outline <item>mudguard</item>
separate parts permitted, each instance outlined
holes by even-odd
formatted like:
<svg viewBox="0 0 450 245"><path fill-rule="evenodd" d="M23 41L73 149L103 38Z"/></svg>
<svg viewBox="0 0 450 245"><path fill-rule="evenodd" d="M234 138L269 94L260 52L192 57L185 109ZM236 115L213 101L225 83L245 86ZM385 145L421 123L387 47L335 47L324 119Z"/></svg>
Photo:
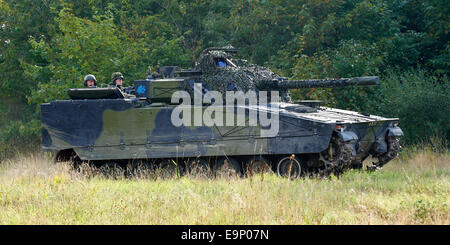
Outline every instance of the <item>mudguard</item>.
<svg viewBox="0 0 450 245"><path fill-rule="evenodd" d="M351 131L337 131L337 134L343 142L347 142L353 140L358 140L358 137L355 133Z"/></svg>
<svg viewBox="0 0 450 245"><path fill-rule="evenodd" d="M404 135L402 130L398 127L389 127L388 130L388 136L402 136Z"/></svg>
<svg viewBox="0 0 450 245"><path fill-rule="evenodd" d="M382 154L387 152L388 148L387 143L384 139L378 139L373 145L372 147L373 151L374 151L378 154Z"/></svg>

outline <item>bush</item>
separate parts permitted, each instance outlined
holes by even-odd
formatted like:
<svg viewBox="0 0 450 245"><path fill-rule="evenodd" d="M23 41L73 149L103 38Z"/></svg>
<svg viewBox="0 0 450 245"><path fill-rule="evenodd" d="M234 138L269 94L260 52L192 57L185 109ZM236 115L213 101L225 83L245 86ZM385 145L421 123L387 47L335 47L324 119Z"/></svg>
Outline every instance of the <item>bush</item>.
<svg viewBox="0 0 450 245"><path fill-rule="evenodd" d="M420 69L417 70L411 70L401 73L394 70L388 71L381 79L381 85L376 91L375 99L369 113L378 114L387 117L396 117L400 118L400 125L405 134L403 142L408 144L417 143L428 140L437 134L448 141L450 134L450 93L449 80L447 76L438 76Z"/></svg>
<svg viewBox="0 0 450 245"><path fill-rule="evenodd" d="M18 152L24 153L28 151L36 150L39 146L40 136L40 122L37 120L32 120L26 123L19 121L12 121L7 123L2 127L0 129L0 161L7 158L14 156Z"/></svg>

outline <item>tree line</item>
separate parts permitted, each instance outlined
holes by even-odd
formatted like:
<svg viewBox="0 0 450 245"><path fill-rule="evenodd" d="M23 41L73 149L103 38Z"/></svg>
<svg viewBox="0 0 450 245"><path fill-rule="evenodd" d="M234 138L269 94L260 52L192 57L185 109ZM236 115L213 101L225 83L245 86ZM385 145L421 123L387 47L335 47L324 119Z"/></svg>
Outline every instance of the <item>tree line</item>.
<svg viewBox="0 0 450 245"><path fill-rule="evenodd" d="M197 55L206 47L231 44L240 49L240 56L254 63L267 66L279 74L294 79L365 76L376 75L381 77L382 86L370 88L321 89L309 90L300 89L291 91L295 99L322 99L329 106L385 116L400 117L401 126L405 132L404 143L416 143L437 135L447 140L450 133L449 102L450 40L449 36L450 6L446 0L190 0L112 0L0 0L0 115L0 139L4 156L14 146L37 144L40 136L39 103L67 98L66 89L73 87L81 87L85 74L94 74L101 85L109 83L112 72L119 71L124 74L126 84L130 85L133 80L145 78L148 66L178 65L185 68L192 67Z"/></svg>

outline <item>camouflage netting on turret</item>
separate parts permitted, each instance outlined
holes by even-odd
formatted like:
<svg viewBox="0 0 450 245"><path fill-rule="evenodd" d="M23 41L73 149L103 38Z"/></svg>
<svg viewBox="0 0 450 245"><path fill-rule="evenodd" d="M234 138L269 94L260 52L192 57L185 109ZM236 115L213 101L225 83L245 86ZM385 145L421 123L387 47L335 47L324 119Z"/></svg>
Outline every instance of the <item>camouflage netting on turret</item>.
<svg viewBox="0 0 450 245"><path fill-rule="evenodd" d="M198 62L198 68L200 68L201 69L203 73L212 73L215 71L216 67L215 60L216 58L231 59L231 55L230 54L223 51L221 51L213 50L201 55Z"/></svg>
<svg viewBox="0 0 450 245"><path fill-rule="evenodd" d="M197 63L197 67L203 71L202 80L208 85L209 89L218 91L224 93L227 91L241 91L245 92L253 90L253 91L257 91L258 84L262 81L270 81L274 79L279 79L279 77L268 68L252 64L250 66L246 60L236 59L237 60L232 59L232 54L227 50L236 50L231 46L226 46L224 47L207 49L202 52ZM291 101L288 90L284 90L280 92L280 99L287 102ZM216 64L217 60L227 60L227 65L219 68Z"/></svg>

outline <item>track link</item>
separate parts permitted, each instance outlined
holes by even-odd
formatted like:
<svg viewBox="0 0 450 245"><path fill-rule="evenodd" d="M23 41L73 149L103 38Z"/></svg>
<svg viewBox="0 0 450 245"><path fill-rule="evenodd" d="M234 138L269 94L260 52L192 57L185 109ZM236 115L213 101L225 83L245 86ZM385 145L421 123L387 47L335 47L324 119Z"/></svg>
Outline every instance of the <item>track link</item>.
<svg viewBox="0 0 450 245"><path fill-rule="evenodd" d="M379 169L380 169L387 163L396 157L401 147L399 143L399 138L394 136L388 136L387 141L388 149L386 153L376 156L375 156L378 160L378 162L372 162L373 166L371 166L367 168L369 171L373 171Z"/></svg>
<svg viewBox="0 0 450 245"><path fill-rule="evenodd" d="M351 168L352 156L352 147L353 141L347 142L343 142L338 136L334 135L331 140L329 147L324 151L319 154L319 159L324 165L323 169L318 170L318 175L322 177L326 177L332 174L338 176L342 174L346 170Z"/></svg>

